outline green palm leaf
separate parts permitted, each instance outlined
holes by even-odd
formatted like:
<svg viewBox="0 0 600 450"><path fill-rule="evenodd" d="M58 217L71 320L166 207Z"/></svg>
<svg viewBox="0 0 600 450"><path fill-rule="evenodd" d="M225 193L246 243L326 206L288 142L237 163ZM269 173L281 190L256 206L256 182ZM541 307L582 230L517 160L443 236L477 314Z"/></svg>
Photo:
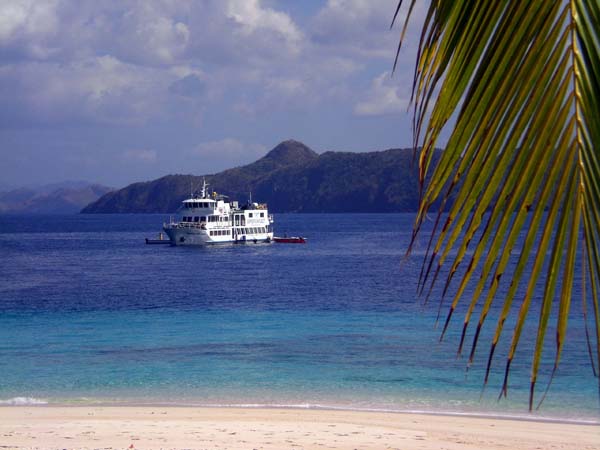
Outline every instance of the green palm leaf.
<svg viewBox="0 0 600 450"><path fill-rule="evenodd" d="M468 361L473 362L481 330L494 302L500 302L500 309L488 355L487 381L494 354L510 313L516 311L512 338L507 356L502 394L507 392L510 367L535 295L541 296L536 343L532 355L530 405L532 409L540 362L550 321L555 319L554 373L561 359L576 279L581 270L583 279L582 300L593 374L600 361L600 96L600 6L596 0L544 1L523 2L515 0L482 1L432 0L426 15L421 36L413 87L415 147L421 146L419 164L422 195L413 235L413 244L429 211L437 201L440 205L419 282L421 292L437 283L447 266L441 302L452 290L453 296L444 327L442 338L459 303L467 301L459 354L474 315L479 312ZM445 150L434 165L433 154L442 131L451 123L455 119ZM588 331L588 304L592 304L593 332ZM509 280L503 296L498 295L500 283ZM543 295L535 290L540 281L545 285ZM469 285L474 293L469 299L464 298ZM417 0L410 1L410 15ZM394 21L403 2L399 2ZM441 216L447 208L447 219ZM405 23L400 42L404 39Z"/></svg>

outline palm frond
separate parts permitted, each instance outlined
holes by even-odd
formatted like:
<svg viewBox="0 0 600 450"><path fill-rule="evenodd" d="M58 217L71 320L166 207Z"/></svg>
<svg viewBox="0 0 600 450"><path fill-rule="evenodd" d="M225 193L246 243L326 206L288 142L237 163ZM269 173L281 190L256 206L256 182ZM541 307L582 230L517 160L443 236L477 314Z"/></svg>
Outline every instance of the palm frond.
<svg viewBox="0 0 600 450"><path fill-rule="evenodd" d="M593 370L600 363L600 127L600 4L594 0L569 0L554 2L432 0L426 15L419 46L413 88L415 148L421 146L419 161L422 194L413 234L413 243L434 203L441 204L423 264L419 292L439 281L442 267L448 267L440 302L452 290L453 296L442 334L442 338L458 305L466 300L467 287L474 287L464 318L459 354L463 348L469 326L477 309L479 314L468 361L473 362L480 334L494 301L501 304L488 356L486 384L496 348L510 313L517 311L506 363L502 394L506 395L511 364L535 296L541 297L536 341L532 357L530 408L532 408L542 353L553 309L557 311L553 375L560 362L578 270L584 270L582 302L587 325L588 294L592 302L594 333L586 333L595 343L588 342ZM445 150L434 165L433 154L443 129L453 125ZM543 294L535 289L540 280L546 285ZM498 286L508 278L508 288L501 292ZM511 253L519 254L516 263L510 265ZM409 16L417 0L410 1ZM577 264L578 254L584 263Z"/></svg>

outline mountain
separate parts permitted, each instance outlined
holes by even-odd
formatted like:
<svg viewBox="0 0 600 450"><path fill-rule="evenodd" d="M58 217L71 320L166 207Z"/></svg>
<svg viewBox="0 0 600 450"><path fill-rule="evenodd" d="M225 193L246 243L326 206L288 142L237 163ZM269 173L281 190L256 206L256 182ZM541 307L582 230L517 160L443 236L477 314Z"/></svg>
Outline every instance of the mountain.
<svg viewBox="0 0 600 450"><path fill-rule="evenodd" d="M413 149L391 149L383 151L359 153L343 152L327 152L320 155L298 141L289 140L281 143L262 158L248 165L205 176L212 190L241 202L247 201L250 191L254 200L267 203L272 212L406 212L415 210L418 202L418 178L416 164L413 160ZM157 180L133 184L121 189L106 194L83 209L81 213L173 213L178 209L182 201L201 185L203 177L191 175L168 175Z"/></svg>
<svg viewBox="0 0 600 450"><path fill-rule="evenodd" d="M79 212L81 208L112 190L111 188L97 184L92 184L80 181L74 182L67 182L19 188L0 193L0 213L5 214L73 214Z"/></svg>

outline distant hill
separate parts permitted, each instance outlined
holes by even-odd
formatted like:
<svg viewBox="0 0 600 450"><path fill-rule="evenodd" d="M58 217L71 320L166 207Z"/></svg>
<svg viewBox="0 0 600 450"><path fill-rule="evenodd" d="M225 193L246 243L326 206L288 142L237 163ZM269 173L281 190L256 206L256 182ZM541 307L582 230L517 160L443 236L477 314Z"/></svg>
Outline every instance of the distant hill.
<svg viewBox="0 0 600 450"><path fill-rule="evenodd" d="M210 188L241 202L247 201L250 191L254 200L267 203L272 212L407 212L416 210L418 201L418 177L412 149L392 149L384 151L363 153L329 152L320 155L298 141L289 140L281 143L262 158L248 165L205 176ZM168 175L156 180L134 184L106 194L83 209L81 213L172 213L178 209L182 200L190 196L191 186L197 188L201 185L203 177L191 175Z"/></svg>
<svg viewBox="0 0 600 450"><path fill-rule="evenodd" d="M74 214L79 212L81 208L101 197L113 189L105 186L78 181L74 182L67 182L13 189L0 193L0 213L7 214Z"/></svg>

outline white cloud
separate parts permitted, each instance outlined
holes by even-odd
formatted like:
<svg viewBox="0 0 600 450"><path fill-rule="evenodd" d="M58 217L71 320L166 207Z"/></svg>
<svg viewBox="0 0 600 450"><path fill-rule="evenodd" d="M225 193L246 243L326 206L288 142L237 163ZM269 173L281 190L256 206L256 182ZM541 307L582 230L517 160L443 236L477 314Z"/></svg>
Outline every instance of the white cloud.
<svg viewBox="0 0 600 450"><path fill-rule="evenodd" d="M14 116L24 115L35 121L41 122L58 123L62 122L139 123L161 114L161 105L166 92L161 89L169 78L162 73L142 67L124 63L109 55L79 60L66 64L43 62L30 62L8 65L0 68L0 91L11 109L10 114Z"/></svg>
<svg viewBox="0 0 600 450"><path fill-rule="evenodd" d="M295 45L299 44L303 37L301 32L292 20L287 14L276 11L270 8L263 8L259 0L229 0L227 3L227 16L231 18L237 23L242 25L240 33L246 36L250 36L254 33L263 33L267 31L273 32L279 38L285 40L288 44Z"/></svg>
<svg viewBox="0 0 600 450"><path fill-rule="evenodd" d="M391 77L389 72L384 72L373 80L370 90L366 94L364 99L356 104L354 108L354 114L361 116L367 116L384 115L398 113L406 111L408 104L408 99L401 96L398 84L398 79Z"/></svg>
<svg viewBox="0 0 600 450"><path fill-rule="evenodd" d="M315 17L310 27L312 39L321 46L335 48L336 53L342 51L356 56L384 58L388 60L398 42L396 33L391 32L389 28L397 0L328 0L327 4Z"/></svg>
<svg viewBox="0 0 600 450"><path fill-rule="evenodd" d="M56 10L57 2L50 0L46 1L26 0L13 0L0 2L0 44L6 44L11 38L15 38L17 34L30 35L46 35L57 30L58 26L58 20L56 16Z"/></svg>
<svg viewBox="0 0 600 450"><path fill-rule="evenodd" d="M0 3L0 59L6 63L0 69L0 118L8 118L11 123L22 121L55 123L81 120L105 124L141 124L160 116L201 126L205 116L218 109L258 116L275 111L314 111L326 103L354 104L358 95L355 83L370 59L375 58L391 65L397 40L397 32L389 32L389 24L397 0L329 0L303 29L273 1L249 0L206 0L199 2L128 0L106 0L99 2L13 0ZM361 101L356 111L360 114L369 109Z"/></svg>

